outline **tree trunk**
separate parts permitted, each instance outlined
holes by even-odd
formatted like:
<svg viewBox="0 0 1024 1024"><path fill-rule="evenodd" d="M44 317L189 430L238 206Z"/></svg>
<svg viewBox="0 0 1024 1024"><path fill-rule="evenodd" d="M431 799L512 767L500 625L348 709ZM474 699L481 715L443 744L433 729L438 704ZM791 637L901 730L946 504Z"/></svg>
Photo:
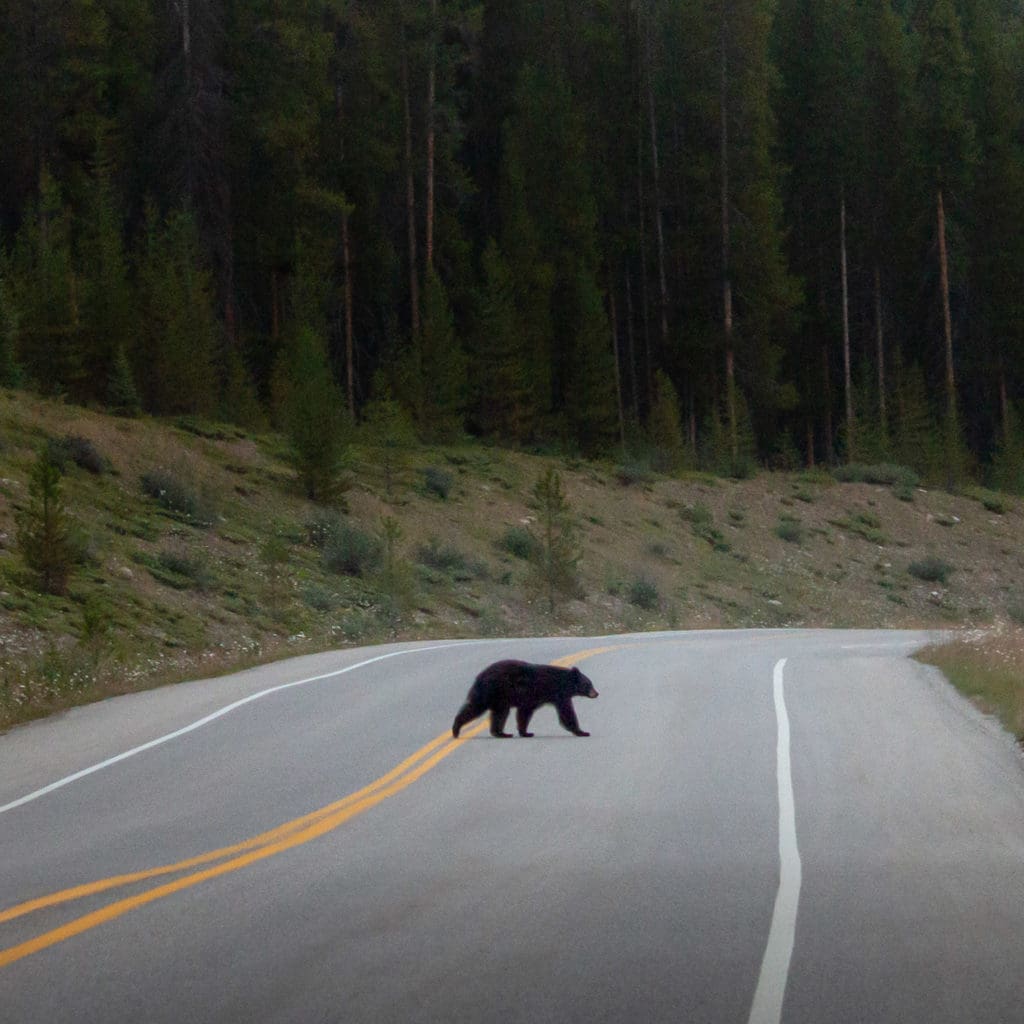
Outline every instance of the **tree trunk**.
<svg viewBox="0 0 1024 1024"><path fill-rule="evenodd" d="M999 400L1000 413L1001 433L1004 444L1009 445L1011 441L1011 434L1010 411L1005 370L1001 352L999 357L998 378Z"/></svg>
<svg viewBox="0 0 1024 1024"><path fill-rule="evenodd" d="M354 342L353 319L353 286L351 268L351 253L349 227L349 215L347 210L342 213L342 246L345 304L345 336L347 401L350 420L355 422L354 387Z"/></svg>
<svg viewBox="0 0 1024 1024"><path fill-rule="evenodd" d="M436 134L435 123L436 101L437 41L437 0L431 0L430 7L431 20L430 33L430 53L428 73L427 124L426 153L427 158L426 183L425 259L428 270L433 268L434 256L435 190L435 162Z"/></svg>
<svg viewBox="0 0 1024 1024"><path fill-rule="evenodd" d="M726 391L730 452L734 462L738 457L738 420L736 403L734 354L733 347L733 321L731 275L731 243L729 181L728 96L728 76L726 7L723 2L721 17L720 36L720 147L722 274L723 324L726 368Z"/></svg>
<svg viewBox="0 0 1024 1024"><path fill-rule="evenodd" d="M639 421L639 400L638 371L636 355L632 279L630 272L627 267L626 276L627 328L627 342L629 353L629 358L632 410L632 417L635 423Z"/></svg>
<svg viewBox="0 0 1024 1024"><path fill-rule="evenodd" d="M637 180L639 240L640 256L641 310L643 333L643 360L645 409L649 410L652 404L653 388L653 371L651 357L647 256L647 239L645 207L646 203L643 176L643 128L642 103L638 94L637 148ZM638 77L638 88L642 90L642 85Z"/></svg>
<svg viewBox="0 0 1024 1024"><path fill-rule="evenodd" d="M851 458L855 450L855 430L851 367L847 259L846 234L846 212L844 187L841 185L840 208L840 224L842 319L842 329L844 374L845 416L847 435L847 459Z"/></svg>
<svg viewBox="0 0 1024 1024"><path fill-rule="evenodd" d="M646 92L652 164L653 208L658 264L660 329L662 352L667 351L668 341L668 306L664 235L661 196L659 152L655 104L653 86L653 64L651 43L652 17L647 24L644 41L646 80Z"/></svg>
<svg viewBox="0 0 1024 1024"><path fill-rule="evenodd" d="M946 240L944 205L942 187L937 189L937 219L940 271L940 285L942 296L945 349L945 375L948 424L953 425L956 420L956 394L953 355L953 344L949 290L948 259Z"/></svg>
<svg viewBox="0 0 1024 1024"><path fill-rule="evenodd" d="M824 404L825 412L825 456L827 461L830 465L835 463L835 444L832 414L831 379L828 346L823 344L822 349L823 381L825 400Z"/></svg>
<svg viewBox="0 0 1024 1024"><path fill-rule="evenodd" d="M880 269L876 263L874 270L876 346L877 366L877 379L879 402L879 414L883 437L888 438L888 427L886 385L884 341L884 332L882 314L882 307Z"/></svg>
<svg viewBox="0 0 1024 1024"><path fill-rule="evenodd" d="M280 335L280 307L279 284L279 273L277 268L271 268L271 340L276 343L279 339Z"/></svg>
<svg viewBox="0 0 1024 1024"><path fill-rule="evenodd" d="M411 106L408 56L403 25L401 37L402 52L401 59L401 75L403 96L406 176L407 231L408 247L410 319L411 336L415 342L419 339L420 325L415 191L413 156Z"/></svg>
<svg viewBox="0 0 1024 1024"><path fill-rule="evenodd" d="M626 448L625 424L620 363L620 353L617 310L613 280L609 287L609 294L610 316L614 364L615 387L616 393L620 440L623 455L625 459Z"/></svg>

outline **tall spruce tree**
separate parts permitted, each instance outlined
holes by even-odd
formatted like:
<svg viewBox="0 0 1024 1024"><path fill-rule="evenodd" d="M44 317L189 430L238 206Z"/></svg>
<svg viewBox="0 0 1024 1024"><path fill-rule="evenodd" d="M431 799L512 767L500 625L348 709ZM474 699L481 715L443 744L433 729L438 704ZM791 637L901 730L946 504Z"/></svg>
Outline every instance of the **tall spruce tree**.
<svg viewBox="0 0 1024 1024"><path fill-rule="evenodd" d="M151 411L163 414L210 414L216 408L216 355L220 351L218 323L215 316L212 276L204 264L194 219L186 212L175 211L162 223L150 208L139 275L142 316L140 343L134 350L134 365L142 387L145 405Z"/></svg>
<svg viewBox="0 0 1024 1024"><path fill-rule="evenodd" d="M951 292L962 273L963 264L961 227L956 215L958 205L967 202L976 156L975 126L970 116L969 103L972 70L954 0L929 0L921 5L917 18L920 51L917 73L918 114L922 141L923 180L929 183L935 230L933 235L938 265L937 302L941 309L941 343L943 355L945 400L943 422L946 453L947 484L957 484L963 475L962 442L955 364L954 315Z"/></svg>
<svg viewBox="0 0 1024 1024"><path fill-rule="evenodd" d="M13 305L19 312L18 348L17 359L35 387L48 394L75 393L81 380L82 362L79 342L80 320L78 290L71 249L71 211L64 205L59 185L44 169L40 182L39 200L28 213L15 239L10 267L10 285Z"/></svg>
<svg viewBox="0 0 1024 1024"><path fill-rule="evenodd" d="M522 333L515 301L515 285L506 260L493 238L488 241L482 257L483 282L478 300L471 360L472 419L484 434L514 443L525 441L532 434L534 404L531 396L532 388L527 372Z"/></svg>
<svg viewBox="0 0 1024 1024"><path fill-rule="evenodd" d="M101 154L92 184L79 247L79 277L81 281L81 306L82 326L80 344L82 364L81 392L88 398L101 401L107 398L119 352L125 354L131 350L138 332L137 299L129 280L127 259L123 243L122 220L111 177L111 168Z"/></svg>

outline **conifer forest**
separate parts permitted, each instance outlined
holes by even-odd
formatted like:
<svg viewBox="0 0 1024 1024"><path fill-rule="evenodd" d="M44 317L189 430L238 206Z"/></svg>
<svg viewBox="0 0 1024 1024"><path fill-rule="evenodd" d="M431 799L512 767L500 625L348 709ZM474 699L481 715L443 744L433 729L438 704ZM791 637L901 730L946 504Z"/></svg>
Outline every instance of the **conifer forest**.
<svg viewBox="0 0 1024 1024"><path fill-rule="evenodd" d="M1024 4L1008 0L0 0L0 384L124 413L206 417L287 431L310 461L309 493L317 492L316 461L364 425L434 443L470 435L503 444L730 472L859 461L899 463L942 485L970 479L1024 492Z"/></svg>

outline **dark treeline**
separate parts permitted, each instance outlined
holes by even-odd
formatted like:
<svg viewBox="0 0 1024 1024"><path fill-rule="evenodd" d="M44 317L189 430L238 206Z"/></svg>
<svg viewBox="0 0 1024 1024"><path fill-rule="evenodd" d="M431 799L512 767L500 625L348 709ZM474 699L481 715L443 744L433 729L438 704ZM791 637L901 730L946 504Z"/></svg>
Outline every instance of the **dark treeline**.
<svg viewBox="0 0 1024 1024"><path fill-rule="evenodd" d="M423 441L445 440L465 432L513 444L554 445L737 471L756 462L783 467L846 460L902 462L947 483L987 473L994 484L1020 489L1022 437L1015 410L1024 392L1024 34L1017 0L239 0L2 0L0 26L0 380L119 409L282 423L318 406L313 439L353 421L407 417Z"/></svg>

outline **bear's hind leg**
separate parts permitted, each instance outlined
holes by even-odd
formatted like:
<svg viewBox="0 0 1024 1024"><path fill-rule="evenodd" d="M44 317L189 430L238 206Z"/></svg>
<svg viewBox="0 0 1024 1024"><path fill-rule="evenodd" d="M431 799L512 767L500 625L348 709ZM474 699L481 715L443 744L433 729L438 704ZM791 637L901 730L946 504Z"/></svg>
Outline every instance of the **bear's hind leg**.
<svg viewBox="0 0 1024 1024"><path fill-rule="evenodd" d="M517 708L517 726L520 737L531 738L534 734L531 732L527 731L530 720L536 708L534 705L523 705Z"/></svg>
<svg viewBox="0 0 1024 1024"><path fill-rule="evenodd" d="M459 710L453 722L452 729L452 733L454 737L458 738L462 727L470 721L480 716L487 708L478 708L468 700Z"/></svg>
<svg viewBox="0 0 1024 1024"><path fill-rule="evenodd" d="M504 731L505 726L511 707L507 704L495 704L491 709L491 718L490 731L493 737L508 738L513 734Z"/></svg>
<svg viewBox="0 0 1024 1024"><path fill-rule="evenodd" d="M588 737L590 734L580 728L574 708L569 698L564 698L555 702L555 706L557 711L559 720L563 727L568 731L579 737Z"/></svg>

